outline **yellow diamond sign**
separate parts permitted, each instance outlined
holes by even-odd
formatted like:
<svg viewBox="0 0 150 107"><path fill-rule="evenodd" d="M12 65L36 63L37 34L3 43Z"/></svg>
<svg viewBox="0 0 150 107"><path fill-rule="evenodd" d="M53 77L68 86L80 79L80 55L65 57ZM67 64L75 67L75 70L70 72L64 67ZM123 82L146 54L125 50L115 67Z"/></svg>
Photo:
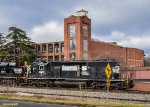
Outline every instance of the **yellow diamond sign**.
<svg viewBox="0 0 150 107"><path fill-rule="evenodd" d="M105 70L106 75L108 79L110 78L112 71L109 63L108 63Z"/></svg>

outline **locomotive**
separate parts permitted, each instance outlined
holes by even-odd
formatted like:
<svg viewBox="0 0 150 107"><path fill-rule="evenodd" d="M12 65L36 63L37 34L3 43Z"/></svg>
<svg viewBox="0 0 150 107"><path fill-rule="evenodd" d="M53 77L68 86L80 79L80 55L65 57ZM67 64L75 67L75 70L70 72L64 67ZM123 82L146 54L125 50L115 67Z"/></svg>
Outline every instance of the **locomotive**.
<svg viewBox="0 0 150 107"><path fill-rule="evenodd" d="M23 68L21 67L19 67L15 64L17 63L11 62L0 62L0 84L5 84L9 85L18 84L21 82L19 81L18 80L19 78L23 76Z"/></svg>
<svg viewBox="0 0 150 107"><path fill-rule="evenodd" d="M129 89L133 87L135 85L134 84L133 80L129 79L122 79L120 78L119 63L114 60L96 60L94 61L87 60L83 61L68 61L44 62L33 62L31 69L28 66L26 70L24 68L20 68L16 66L10 67L6 67L5 65L5 70L9 68L10 68L8 73L12 72L13 71L12 75L1 75L3 71L1 69L0 76L0 81L8 80L7 78L11 79L11 81L15 82L20 85L40 86L53 86L56 84L68 84L73 85L71 84L79 85L79 87L92 88L106 89L107 88L106 83L107 77L105 73L105 70L108 63L110 64L112 71L112 73L110 77L110 83L111 81L110 89Z"/></svg>

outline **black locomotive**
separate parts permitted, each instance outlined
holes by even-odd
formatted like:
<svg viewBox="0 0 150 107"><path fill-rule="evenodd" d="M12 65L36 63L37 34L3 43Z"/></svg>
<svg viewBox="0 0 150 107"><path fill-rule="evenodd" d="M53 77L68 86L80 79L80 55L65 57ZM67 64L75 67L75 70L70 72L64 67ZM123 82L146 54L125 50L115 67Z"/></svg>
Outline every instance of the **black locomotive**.
<svg viewBox="0 0 150 107"><path fill-rule="evenodd" d="M20 78L23 77L23 68L21 67L16 66L16 63L12 62L0 62L0 84L5 84L3 85L8 84L6 85L20 84L20 81L19 82L18 79L20 80Z"/></svg>
<svg viewBox="0 0 150 107"><path fill-rule="evenodd" d="M17 84L20 83L20 85L27 84L25 85L36 86L53 86L56 84L70 84L70 85L74 84L78 85L77 84L81 87L95 88L106 89L106 82L107 78L105 72L106 67L108 63L110 64L112 72L111 74L110 81L111 82L110 89L128 89L133 87L134 85L133 81L131 79L125 80L120 78L119 65L119 63L113 60L101 60L97 61L71 61L51 62L34 62L31 70L28 66L25 70L22 69L22 72L18 72L20 71L21 71L21 68L17 68L12 67L12 72L13 70L14 75L1 75L3 71L1 70L0 76L0 80L2 81L6 80L7 77L11 78L13 80L17 81ZM18 80L18 74L20 78ZM16 73L15 71L19 70ZM16 78L17 76L17 80Z"/></svg>

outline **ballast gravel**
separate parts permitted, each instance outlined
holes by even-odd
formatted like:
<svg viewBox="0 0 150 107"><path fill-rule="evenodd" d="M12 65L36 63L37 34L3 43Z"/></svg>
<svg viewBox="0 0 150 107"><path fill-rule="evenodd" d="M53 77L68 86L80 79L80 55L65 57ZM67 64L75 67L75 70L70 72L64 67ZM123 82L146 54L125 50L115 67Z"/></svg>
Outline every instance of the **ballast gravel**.
<svg viewBox="0 0 150 107"><path fill-rule="evenodd" d="M18 92L39 94L53 95L68 96L82 97L97 98L102 98L117 99L126 100L141 101L145 101L150 102L150 94L141 94L123 93L107 92L99 92L83 91L85 90L79 91L72 91L68 89L69 90L65 90L51 89L44 89L36 88L38 89L32 88L27 88L11 87L2 87L1 85L0 91L3 92Z"/></svg>

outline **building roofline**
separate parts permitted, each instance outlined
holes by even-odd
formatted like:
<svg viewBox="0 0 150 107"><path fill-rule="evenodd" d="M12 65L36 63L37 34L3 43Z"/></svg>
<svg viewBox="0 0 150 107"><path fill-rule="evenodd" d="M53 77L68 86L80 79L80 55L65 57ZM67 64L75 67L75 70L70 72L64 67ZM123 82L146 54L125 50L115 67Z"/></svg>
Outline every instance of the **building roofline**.
<svg viewBox="0 0 150 107"><path fill-rule="evenodd" d="M47 44L60 43L64 43L64 41L56 41L52 42L48 42L36 43L34 44Z"/></svg>

